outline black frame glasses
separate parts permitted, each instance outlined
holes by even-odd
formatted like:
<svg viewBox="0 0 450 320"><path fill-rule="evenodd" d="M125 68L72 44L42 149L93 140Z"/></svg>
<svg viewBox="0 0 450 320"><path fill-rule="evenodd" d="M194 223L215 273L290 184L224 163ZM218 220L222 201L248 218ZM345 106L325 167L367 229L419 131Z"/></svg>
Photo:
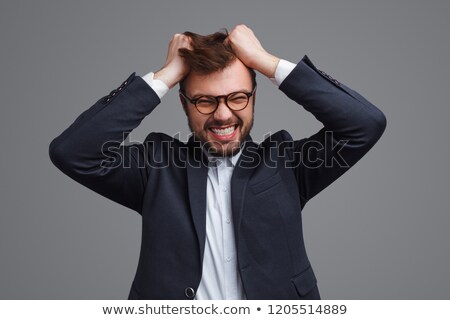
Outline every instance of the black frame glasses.
<svg viewBox="0 0 450 320"><path fill-rule="evenodd" d="M185 99L191 103L196 107L197 111L201 113L206 115L214 113L217 109L219 105L219 99L224 99L226 105L230 110L235 111L240 111L244 109L248 106L250 99L254 94L256 90L256 84L254 88L251 93L241 91L229 93L228 95L212 96L206 95L200 96L194 99L188 97L179 89L179 94ZM233 98L238 101L246 96L246 103L237 102L233 104ZM206 101L206 107L202 107L201 104L202 101ZM211 103L215 100L215 104Z"/></svg>

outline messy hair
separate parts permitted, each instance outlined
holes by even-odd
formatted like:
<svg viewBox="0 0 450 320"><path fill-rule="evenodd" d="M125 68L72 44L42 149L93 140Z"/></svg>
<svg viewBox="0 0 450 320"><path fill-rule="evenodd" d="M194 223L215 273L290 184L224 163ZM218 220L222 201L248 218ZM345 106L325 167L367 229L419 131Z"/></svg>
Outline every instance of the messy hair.
<svg viewBox="0 0 450 320"><path fill-rule="evenodd" d="M228 35L226 28L223 32L218 32L208 35L201 35L187 31L183 33L191 39L192 50L185 48L180 48L179 51L180 56L184 58L185 62L190 66L191 71L204 75L213 73L224 69L232 63L236 58L231 46L229 43L224 42ZM253 69L249 68L253 87L256 85L256 75ZM180 90L184 92L184 78L180 83Z"/></svg>

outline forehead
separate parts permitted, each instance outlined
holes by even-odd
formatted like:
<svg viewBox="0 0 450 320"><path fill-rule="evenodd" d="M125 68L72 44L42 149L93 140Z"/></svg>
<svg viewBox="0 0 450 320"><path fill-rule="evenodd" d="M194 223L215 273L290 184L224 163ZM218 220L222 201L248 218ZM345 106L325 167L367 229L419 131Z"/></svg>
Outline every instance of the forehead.
<svg viewBox="0 0 450 320"><path fill-rule="evenodd" d="M199 74L192 71L185 80L185 92L190 96L195 96L204 94L207 95L214 95L214 96L227 94L231 92L240 91L252 91L252 80L251 75L248 69L240 60L237 59L224 69L220 71L205 75Z"/></svg>

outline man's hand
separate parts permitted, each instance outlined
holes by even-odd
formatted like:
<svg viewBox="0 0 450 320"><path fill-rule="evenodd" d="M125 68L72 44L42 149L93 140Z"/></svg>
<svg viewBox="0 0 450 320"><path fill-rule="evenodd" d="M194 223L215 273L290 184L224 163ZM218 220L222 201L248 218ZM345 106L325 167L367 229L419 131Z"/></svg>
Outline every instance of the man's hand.
<svg viewBox="0 0 450 320"><path fill-rule="evenodd" d="M273 78L277 66L280 59L268 53L262 46L260 42L256 37L251 29L244 25L237 25L230 33L226 41L231 45L234 52L238 59L242 61L247 66L254 69L270 78Z"/></svg>
<svg viewBox="0 0 450 320"><path fill-rule="evenodd" d="M186 48L191 49L190 40L188 36L181 34L175 34L169 44L169 46L166 61L164 65L160 70L155 73L154 78L163 81L169 88L173 87L188 74L190 70L188 65L184 61L184 60L179 54L178 50L181 48Z"/></svg>

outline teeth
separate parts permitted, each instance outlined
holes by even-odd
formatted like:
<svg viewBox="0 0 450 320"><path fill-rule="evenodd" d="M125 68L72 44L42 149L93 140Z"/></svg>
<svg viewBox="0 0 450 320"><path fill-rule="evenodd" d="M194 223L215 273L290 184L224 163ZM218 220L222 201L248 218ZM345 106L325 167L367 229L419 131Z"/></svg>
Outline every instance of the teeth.
<svg viewBox="0 0 450 320"><path fill-rule="evenodd" d="M227 128L222 129L212 128L211 129L215 134L220 135L227 135L231 134L234 131L235 127L236 126L232 126Z"/></svg>

